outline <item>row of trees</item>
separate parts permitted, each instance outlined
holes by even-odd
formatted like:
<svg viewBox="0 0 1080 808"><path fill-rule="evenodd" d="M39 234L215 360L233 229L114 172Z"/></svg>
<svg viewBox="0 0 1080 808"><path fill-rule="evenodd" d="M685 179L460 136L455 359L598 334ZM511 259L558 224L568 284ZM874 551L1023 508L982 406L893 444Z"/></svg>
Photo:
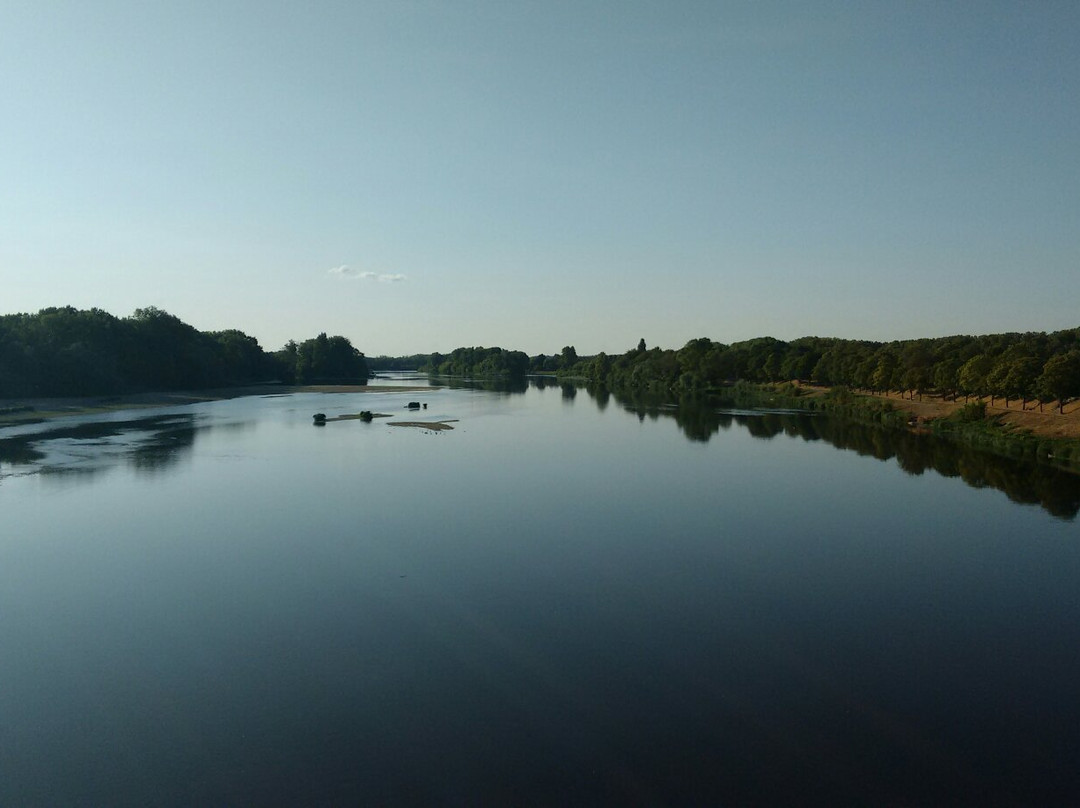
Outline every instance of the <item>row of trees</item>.
<svg viewBox="0 0 1080 808"><path fill-rule="evenodd" d="M256 339L236 329L203 333L173 315L154 307L137 309L131 317L119 318L100 309L80 310L70 307L44 309L35 314L21 313L0 316L0 397L103 395L144 390L198 389L270 381L305 383L315 381L365 381L369 375L364 357L345 337L321 335L300 343L291 342L278 352L265 352Z"/></svg>
<svg viewBox="0 0 1080 808"><path fill-rule="evenodd" d="M897 391L912 396L936 393L954 400L957 396L1003 398L1007 407L1010 400L1064 403L1080 395L1080 328L1052 333L1035 332L896 341L888 343L809 337L787 342L767 337L726 345L704 338L692 340L678 350L646 349L644 344L614 359L602 354L579 361L576 366L565 371L611 385L685 389L706 389L739 380L758 382L806 382L876 392Z"/></svg>
<svg viewBox="0 0 1080 808"><path fill-rule="evenodd" d="M934 392L949 398L989 397L993 405L1000 396L1007 404L1016 398L1026 407L1029 401L1066 403L1080 395L1080 328L1051 333L1035 332L896 341L885 343L834 338L806 337L788 342L765 337L725 345L707 338L693 339L678 350L647 348L644 340L623 355L578 356L574 346L565 346L559 354L528 357L518 352L494 348L459 348L449 355L435 354L400 358L413 360L412 368L448 375L492 377L554 372L560 375L580 377L615 387L638 387L651 389L706 390L741 380L764 383L798 382L876 392L899 391L912 397Z"/></svg>

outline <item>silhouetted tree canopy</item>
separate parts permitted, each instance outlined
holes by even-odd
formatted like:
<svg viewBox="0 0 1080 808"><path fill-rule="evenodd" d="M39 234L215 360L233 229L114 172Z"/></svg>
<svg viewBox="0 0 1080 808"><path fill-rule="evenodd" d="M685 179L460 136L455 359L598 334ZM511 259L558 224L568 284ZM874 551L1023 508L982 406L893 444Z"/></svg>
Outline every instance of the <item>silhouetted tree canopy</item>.
<svg viewBox="0 0 1080 808"><path fill-rule="evenodd" d="M419 368L426 372L455 376L484 378L523 377L529 372L530 366L529 356L520 351L508 351L498 347L487 348L481 347L456 348L449 356L433 353L428 361Z"/></svg>
<svg viewBox="0 0 1080 808"><path fill-rule="evenodd" d="M267 354L255 338L235 329L204 333L157 307L138 308L129 318L118 318L100 309L79 310L72 307L52 308L33 313L0 315L0 398L43 396L102 395L136 391L190 389L230 386L268 381L292 381L322 378L363 383L369 376L363 356L343 337L320 337ZM303 356L305 362L302 375L297 363Z"/></svg>

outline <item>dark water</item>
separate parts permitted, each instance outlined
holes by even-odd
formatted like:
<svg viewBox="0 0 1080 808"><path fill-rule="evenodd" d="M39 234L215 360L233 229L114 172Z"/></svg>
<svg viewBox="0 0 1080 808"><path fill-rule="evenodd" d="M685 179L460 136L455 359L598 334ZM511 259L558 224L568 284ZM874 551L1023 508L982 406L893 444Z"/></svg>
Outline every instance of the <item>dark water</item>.
<svg viewBox="0 0 1080 808"><path fill-rule="evenodd" d="M535 385L511 391L459 388L417 393L250 398L0 431L0 805L382 804L495 805L637 804L1064 805L1080 802L1080 479L1049 470L1024 467L942 444L794 414L743 413L622 398L584 389ZM311 413L342 414L365 408L411 420L459 419L443 433L348 420L313 428ZM419 415L402 410L409 399L429 403Z"/></svg>

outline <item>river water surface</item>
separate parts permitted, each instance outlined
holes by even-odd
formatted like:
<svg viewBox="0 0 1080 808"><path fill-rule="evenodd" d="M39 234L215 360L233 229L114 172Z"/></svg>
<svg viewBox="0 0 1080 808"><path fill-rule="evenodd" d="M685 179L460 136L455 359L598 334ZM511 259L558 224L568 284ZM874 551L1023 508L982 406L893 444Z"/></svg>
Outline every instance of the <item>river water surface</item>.
<svg viewBox="0 0 1080 808"><path fill-rule="evenodd" d="M445 386L419 392L249 397L168 409L134 410L0 430L0 805L437 805L1078 804L1080 797L1080 488L1075 477L815 417L624 401L606 394L534 382L510 392ZM353 414L366 408L394 418L312 425L312 413ZM452 432L390 426L392 420L454 420ZM418 416L403 409L410 399L429 405Z"/></svg>

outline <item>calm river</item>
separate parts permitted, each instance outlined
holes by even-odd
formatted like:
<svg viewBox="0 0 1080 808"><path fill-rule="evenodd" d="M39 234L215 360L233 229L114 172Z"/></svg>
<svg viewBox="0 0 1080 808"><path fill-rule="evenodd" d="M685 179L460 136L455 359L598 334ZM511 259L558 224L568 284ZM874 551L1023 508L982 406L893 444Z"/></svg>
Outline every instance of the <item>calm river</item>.
<svg viewBox="0 0 1080 808"><path fill-rule="evenodd" d="M792 805L1080 805L1080 478L808 416L678 408L533 382L509 393L471 388L254 397L0 429L0 805ZM367 408L394 418L312 425L312 413L347 414ZM454 419L452 432L392 426L392 421ZM417 415L403 409L410 399L429 405Z"/></svg>

